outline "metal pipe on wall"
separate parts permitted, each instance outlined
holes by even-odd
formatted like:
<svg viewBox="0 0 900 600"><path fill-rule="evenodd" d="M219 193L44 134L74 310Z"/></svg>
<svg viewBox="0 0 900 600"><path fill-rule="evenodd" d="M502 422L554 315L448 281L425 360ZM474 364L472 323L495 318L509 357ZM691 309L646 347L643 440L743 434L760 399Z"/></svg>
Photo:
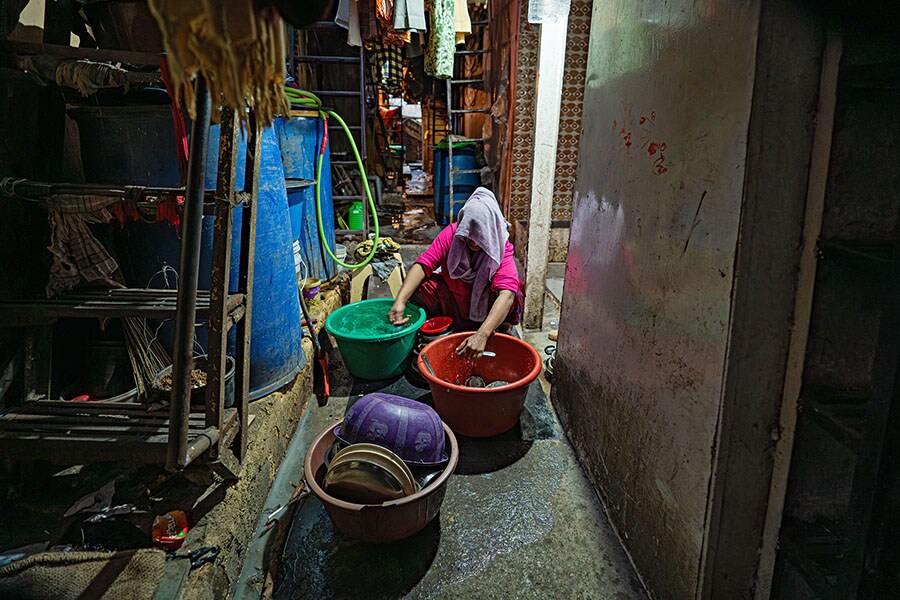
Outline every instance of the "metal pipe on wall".
<svg viewBox="0 0 900 600"><path fill-rule="evenodd" d="M180 258L175 335L173 354L173 377L169 412L170 416L167 467L172 470L183 467L189 462L188 449L188 423L190 408L191 378L201 242L206 160L208 144L211 109L211 98L205 78L200 75L195 86L196 108L196 117L193 121L182 228L182 245Z"/></svg>

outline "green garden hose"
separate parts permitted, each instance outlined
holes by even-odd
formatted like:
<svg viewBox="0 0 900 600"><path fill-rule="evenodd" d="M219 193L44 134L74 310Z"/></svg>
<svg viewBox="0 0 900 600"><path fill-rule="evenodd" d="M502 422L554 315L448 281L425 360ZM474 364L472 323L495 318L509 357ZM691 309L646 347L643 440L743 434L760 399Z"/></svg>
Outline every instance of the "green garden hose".
<svg viewBox="0 0 900 600"><path fill-rule="evenodd" d="M321 201L321 175L324 159L324 141L318 157L315 178L316 209L319 235L322 243L327 252L336 263L344 268L357 269L364 267L373 259L378 249L380 240L379 233L379 226L375 204L372 196L362 160L354 140L345 122L338 114L333 111L322 108L321 100L312 93L294 88L285 87L285 91L292 104L316 110L325 122L325 128L327 133L327 119L332 116L344 131L354 155L363 184L367 200L373 220L375 237L372 249L362 262L357 264L347 264L336 257L326 238L322 216Z"/></svg>

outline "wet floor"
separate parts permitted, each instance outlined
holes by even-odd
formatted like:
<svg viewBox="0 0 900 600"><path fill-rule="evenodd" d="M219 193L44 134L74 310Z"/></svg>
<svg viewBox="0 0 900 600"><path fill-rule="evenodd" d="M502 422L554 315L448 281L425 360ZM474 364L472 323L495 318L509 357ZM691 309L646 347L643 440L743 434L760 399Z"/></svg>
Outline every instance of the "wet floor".
<svg viewBox="0 0 900 600"><path fill-rule="evenodd" d="M509 433L489 439L460 438L460 463L449 483L441 513L426 529L410 539L387 545L372 545L349 540L336 531L319 501L312 496L295 514L287 540L273 597L277 599L500 598L554 598L629 599L646 597L591 487L584 477L541 388L536 382L529 392L520 424ZM392 384L361 386L347 381L324 409L312 402L298 429L305 448L323 428L341 418L348 403L369 392L379 390L429 402L431 395L402 379Z"/></svg>

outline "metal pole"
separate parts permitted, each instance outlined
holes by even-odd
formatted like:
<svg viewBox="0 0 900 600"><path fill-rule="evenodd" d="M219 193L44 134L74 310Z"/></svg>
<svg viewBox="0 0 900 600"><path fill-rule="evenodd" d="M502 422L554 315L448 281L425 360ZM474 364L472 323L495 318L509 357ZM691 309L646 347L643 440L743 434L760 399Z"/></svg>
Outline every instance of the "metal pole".
<svg viewBox="0 0 900 600"><path fill-rule="evenodd" d="M167 467L171 470L184 467L188 461L188 422L190 410L191 375L201 239L205 174L211 107L210 94L205 80L201 74L196 82L196 116L192 128L185 201L183 210L182 239L177 297L175 340L173 356L173 377L170 404L169 442L168 446Z"/></svg>
<svg viewBox="0 0 900 600"><path fill-rule="evenodd" d="M360 86L360 139L361 143L360 154L364 169L366 166L367 149L366 144L366 97L365 74L366 70L365 55L365 45L360 47L360 68L359 72ZM369 235L368 216L369 209L368 202L368 198L365 192L366 186L368 182L364 180L366 175L360 174L360 189L363 196L362 207L363 211L362 215L363 221L363 241L367 240ZM373 216L377 219L377 214Z"/></svg>
<svg viewBox="0 0 900 600"><path fill-rule="evenodd" d="M451 223L454 221L454 203L453 180L453 144L452 135L453 131L452 120L452 88L451 81L449 78L446 83L447 122L448 134L448 174L449 196L449 219Z"/></svg>

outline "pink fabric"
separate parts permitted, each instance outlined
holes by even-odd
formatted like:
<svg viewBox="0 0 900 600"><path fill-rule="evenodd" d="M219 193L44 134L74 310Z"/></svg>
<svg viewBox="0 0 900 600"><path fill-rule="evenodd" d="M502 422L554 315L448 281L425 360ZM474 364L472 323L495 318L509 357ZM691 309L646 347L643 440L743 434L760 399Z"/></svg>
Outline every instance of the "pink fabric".
<svg viewBox="0 0 900 600"><path fill-rule="evenodd" d="M457 309L460 316L468 317L470 313L470 301L473 285L462 280L451 278L448 273L447 260L451 244L458 225L453 222L441 232L429 248L417 259L416 263L421 265L425 271L427 278L439 277L445 285L440 289L431 290L435 293L449 294L449 299ZM503 290L512 291L520 297L523 293L523 285L519 278L514 259L514 246L507 240L503 258L499 267L491 282L492 298L496 298L496 292ZM456 320L453 314L446 314L452 317ZM423 306L427 312L429 307ZM434 273L439 269L440 273ZM420 288L425 286L424 282Z"/></svg>
<svg viewBox="0 0 900 600"><path fill-rule="evenodd" d="M418 288L412 299L412 303L424 309L428 317L441 316L450 316L453 320L453 327L457 332L474 331L480 327L480 323L473 322L468 317L468 311L464 312L449 288L446 280L439 273L433 273ZM524 303L524 296L521 289L516 294L516 299L504 322L513 325L518 325ZM492 303L496 298L496 293L491 293Z"/></svg>

